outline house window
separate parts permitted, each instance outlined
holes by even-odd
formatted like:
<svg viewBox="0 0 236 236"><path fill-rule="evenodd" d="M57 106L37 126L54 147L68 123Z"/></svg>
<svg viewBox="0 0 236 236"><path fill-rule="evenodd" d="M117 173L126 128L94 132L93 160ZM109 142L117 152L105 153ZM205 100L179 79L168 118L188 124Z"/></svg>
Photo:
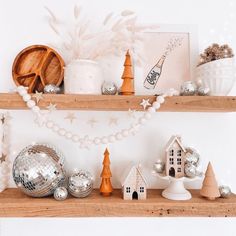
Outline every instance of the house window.
<svg viewBox="0 0 236 236"><path fill-rule="evenodd" d="M177 152L177 156L181 156L182 152L183 151L179 150Z"/></svg>
<svg viewBox="0 0 236 236"><path fill-rule="evenodd" d="M182 163L182 159L181 158L177 158L177 165L181 165Z"/></svg>
<svg viewBox="0 0 236 236"><path fill-rule="evenodd" d="M126 193L130 193L131 192L130 189L131 191L130 187L126 187Z"/></svg>
<svg viewBox="0 0 236 236"><path fill-rule="evenodd" d="M179 168L178 167L177 172L181 172L181 168Z"/></svg>
<svg viewBox="0 0 236 236"><path fill-rule="evenodd" d="M174 156L174 150L170 150L169 152L169 156Z"/></svg>
<svg viewBox="0 0 236 236"><path fill-rule="evenodd" d="M140 187L140 193L144 193L144 187Z"/></svg>
<svg viewBox="0 0 236 236"><path fill-rule="evenodd" d="M174 164L174 158L169 158L169 164L172 165Z"/></svg>

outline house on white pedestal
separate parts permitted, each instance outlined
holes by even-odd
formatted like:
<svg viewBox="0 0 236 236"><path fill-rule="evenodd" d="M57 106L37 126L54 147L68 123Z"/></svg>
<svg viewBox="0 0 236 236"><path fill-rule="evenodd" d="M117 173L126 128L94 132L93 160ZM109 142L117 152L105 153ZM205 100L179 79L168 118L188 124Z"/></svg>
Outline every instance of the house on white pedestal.
<svg viewBox="0 0 236 236"><path fill-rule="evenodd" d="M134 166L131 168L129 170L128 174L124 176L124 178L121 184L122 184L123 198L125 200L135 200L133 199L141 200L146 199L147 193L147 183L142 173L140 164L139 166Z"/></svg>
<svg viewBox="0 0 236 236"><path fill-rule="evenodd" d="M178 178L184 177L184 171L185 159L186 151L182 143L181 142L181 137L179 136L172 136L167 144L165 149L166 159L166 175L169 176L173 177Z"/></svg>

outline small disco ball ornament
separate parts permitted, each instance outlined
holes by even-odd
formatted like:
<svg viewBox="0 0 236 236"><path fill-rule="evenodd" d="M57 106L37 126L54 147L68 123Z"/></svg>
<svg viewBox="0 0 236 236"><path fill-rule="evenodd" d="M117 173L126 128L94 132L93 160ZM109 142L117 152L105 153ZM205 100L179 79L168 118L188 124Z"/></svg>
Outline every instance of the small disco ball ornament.
<svg viewBox="0 0 236 236"><path fill-rule="evenodd" d="M200 154L194 149L190 147L187 147L186 150L185 162L188 164L191 164L197 167L199 166L200 160Z"/></svg>
<svg viewBox="0 0 236 236"><path fill-rule="evenodd" d="M61 92L61 89L57 86L53 84L49 84L45 86L44 89L44 93L47 94L57 94Z"/></svg>
<svg viewBox="0 0 236 236"><path fill-rule="evenodd" d="M66 199L68 196L68 192L66 188L64 187L59 187L55 189L54 194L54 199L58 201L62 201Z"/></svg>
<svg viewBox="0 0 236 236"><path fill-rule="evenodd" d="M163 173L165 169L165 163L160 160L157 160L154 165L153 167L155 172L158 173Z"/></svg>
<svg viewBox="0 0 236 236"><path fill-rule="evenodd" d="M68 190L71 195L78 198L82 198L86 197L92 192L93 188L93 180L92 175L87 171L81 170L79 171L78 171L69 177Z"/></svg>
<svg viewBox="0 0 236 236"><path fill-rule="evenodd" d="M229 186L227 186L223 185L219 187L220 194L222 198L226 198L230 197L231 193L232 194L231 190Z"/></svg>
<svg viewBox="0 0 236 236"><path fill-rule="evenodd" d="M191 96L195 95L197 91L197 87L195 83L192 81L186 81L181 85L180 94L182 96Z"/></svg>
<svg viewBox="0 0 236 236"><path fill-rule="evenodd" d="M197 176L198 176L197 170L196 166L195 166L191 164L186 164L184 168L185 173L186 177L193 178Z"/></svg>
<svg viewBox="0 0 236 236"><path fill-rule="evenodd" d="M209 96L210 94L210 89L206 87L200 86L197 90L197 94L200 96Z"/></svg>
<svg viewBox="0 0 236 236"><path fill-rule="evenodd" d="M26 194L33 197L43 197L47 196L52 195L57 187L62 186L65 180L66 176L65 172L63 168L63 157L61 153L53 147L49 145L45 144L36 144L28 146L20 152L14 161L13 166L13 178L17 187L21 190Z"/></svg>
<svg viewBox="0 0 236 236"><path fill-rule="evenodd" d="M113 82L107 82L105 81L102 86L102 94L105 95L116 95L117 91L117 87L115 83Z"/></svg>

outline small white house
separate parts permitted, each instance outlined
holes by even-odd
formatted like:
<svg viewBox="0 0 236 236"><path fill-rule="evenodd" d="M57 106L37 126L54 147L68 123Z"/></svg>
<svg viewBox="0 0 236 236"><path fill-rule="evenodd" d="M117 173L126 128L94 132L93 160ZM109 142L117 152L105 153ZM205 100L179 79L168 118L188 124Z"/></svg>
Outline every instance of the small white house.
<svg viewBox="0 0 236 236"><path fill-rule="evenodd" d="M169 176L177 178L180 178L184 176L184 171L185 157L186 151L181 141L181 137L179 136L172 136L166 146L165 153L166 151L166 175Z"/></svg>
<svg viewBox="0 0 236 236"><path fill-rule="evenodd" d="M128 174L124 177L124 179L122 183L123 199L126 200L135 200L133 199L140 200L145 200L147 195L147 183L141 171L141 167L139 164L138 166L134 166L130 169L129 170Z"/></svg>

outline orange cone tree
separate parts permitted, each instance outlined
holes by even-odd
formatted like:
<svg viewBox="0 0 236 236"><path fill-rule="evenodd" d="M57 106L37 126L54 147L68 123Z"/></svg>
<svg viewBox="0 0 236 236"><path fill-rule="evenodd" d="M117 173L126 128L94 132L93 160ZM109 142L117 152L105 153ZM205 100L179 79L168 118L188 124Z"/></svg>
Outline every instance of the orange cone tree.
<svg viewBox="0 0 236 236"><path fill-rule="evenodd" d="M113 190L110 178L112 177L112 174L110 168L110 162L108 149L106 149L104 153L103 168L101 175L100 175L102 179L100 187L100 193L104 196L110 196Z"/></svg>
<svg viewBox="0 0 236 236"><path fill-rule="evenodd" d="M220 193L218 187L218 186L213 169L211 163L209 162L205 175L205 176L202 187L200 191L200 194L205 197L209 199L210 200L214 200L219 197L220 197Z"/></svg>
<svg viewBox="0 0 236 236"><path fill-rule="evenodd" d="M120 94L123 95L133 95L134 93L134 84L133 79L134 79L133 75L131 59L130 57L129 50L128 50L126 54L126 59L125 59L123 75L122 76L123 82L120 90Z"/></svg>

